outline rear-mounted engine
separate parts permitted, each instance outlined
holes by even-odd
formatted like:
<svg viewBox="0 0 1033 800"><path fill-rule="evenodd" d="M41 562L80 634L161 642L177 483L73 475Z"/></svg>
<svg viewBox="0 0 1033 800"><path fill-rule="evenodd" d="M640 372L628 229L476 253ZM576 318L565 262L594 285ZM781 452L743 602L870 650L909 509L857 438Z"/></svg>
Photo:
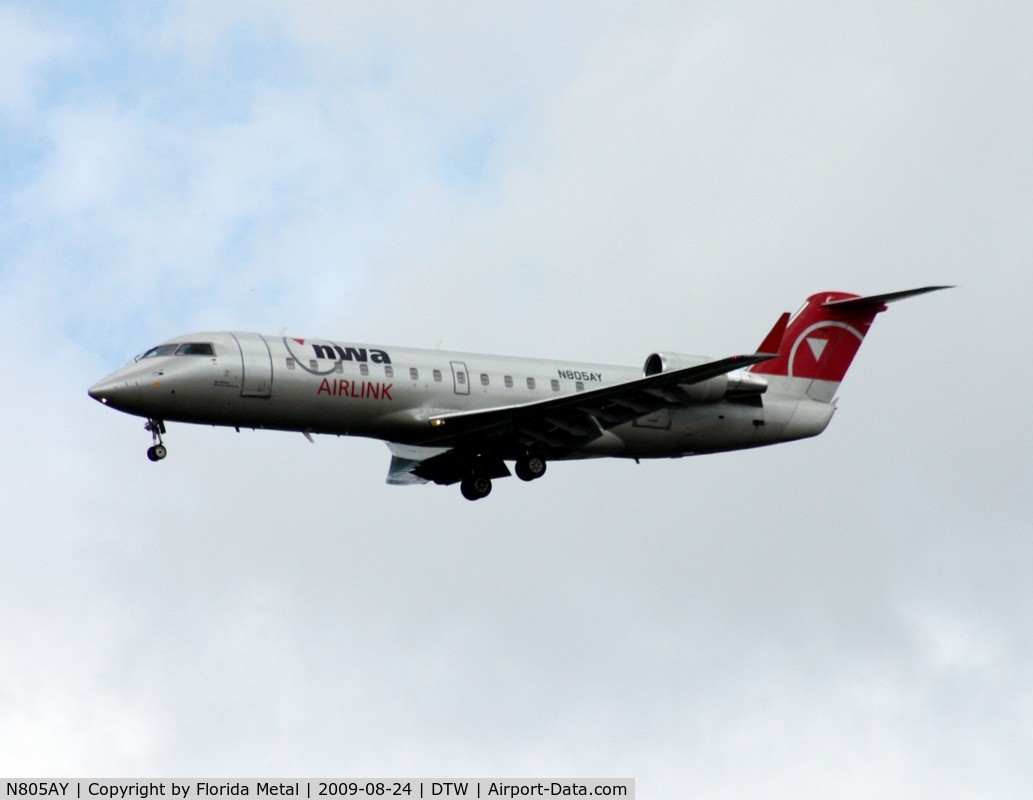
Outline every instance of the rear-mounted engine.
<svg viewBox="0 0 1033 800"><path fill-rule="evenodd" d="M699 382L678 385L678 389L685 394L687 400L698 402L709 402L763 394L767 388L767 382L762 378L749 372L745 369L741 369ZM647 358L643 367L644 377L702 365L714 360L706 357L671 353L652 353Z"/></svg>

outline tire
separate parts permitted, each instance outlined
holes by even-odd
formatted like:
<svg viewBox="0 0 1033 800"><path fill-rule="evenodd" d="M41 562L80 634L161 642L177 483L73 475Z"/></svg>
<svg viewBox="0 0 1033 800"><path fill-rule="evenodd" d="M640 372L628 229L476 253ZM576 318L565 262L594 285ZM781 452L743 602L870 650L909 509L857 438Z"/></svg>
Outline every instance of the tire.
<svg viewBox="0 0 1033 800"><path fill-rule="evenodd" d="M537 456L529 456L519 460L515 463L515 472L518 478L524 481L533 481L543 476L546 470L546 464L545 460Z"/></svg>
<svg viewBox="0 0 1033 800"><path fill-rule="evenodd" d="M466 499L473 501L482 499L491 493L492 485L490 478L479 476L464 479L461 484L461 492Z"/></svg>

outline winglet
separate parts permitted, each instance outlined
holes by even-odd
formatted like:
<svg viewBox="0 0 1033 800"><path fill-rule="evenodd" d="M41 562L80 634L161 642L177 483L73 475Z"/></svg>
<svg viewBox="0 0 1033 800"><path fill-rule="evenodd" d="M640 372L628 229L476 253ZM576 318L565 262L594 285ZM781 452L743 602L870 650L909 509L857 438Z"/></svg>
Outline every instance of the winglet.
<svg viewBox="0 0 1033 800"><path fill-rule="evenodd" d="M784 336L790 317L789 312L784 312L767 335L757 350L757 354L769 354L776 355L779 353L782 340Z"/></svg>

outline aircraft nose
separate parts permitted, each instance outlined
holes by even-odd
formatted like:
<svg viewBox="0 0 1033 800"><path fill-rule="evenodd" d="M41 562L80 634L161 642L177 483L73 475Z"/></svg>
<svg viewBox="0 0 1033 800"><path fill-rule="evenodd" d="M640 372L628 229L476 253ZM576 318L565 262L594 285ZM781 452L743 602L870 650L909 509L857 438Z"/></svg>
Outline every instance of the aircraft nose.
<svg viewBox="0 0 1033 800"><path fill-rule="evenodd" d="M127 386L126 382L106 378L92 385L88 390L88 395L94 399L106 405L110 402L113 396L117 396L120 389L124 390Z"/></svg>
<svg viewBox="0 0 1033 800"><path fill-rule="evenodd" d="M90 397L107 406L125 411L130 411L138 406L142 398L140 381L129 376L116 373L103 379L92 386L87 390Z"/></svg>

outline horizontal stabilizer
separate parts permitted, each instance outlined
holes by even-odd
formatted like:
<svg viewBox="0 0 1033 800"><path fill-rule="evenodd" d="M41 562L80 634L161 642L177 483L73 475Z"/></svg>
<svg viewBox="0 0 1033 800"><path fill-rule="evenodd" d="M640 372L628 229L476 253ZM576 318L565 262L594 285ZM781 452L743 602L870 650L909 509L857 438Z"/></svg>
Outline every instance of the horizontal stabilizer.
<svg viewBox="0 0 1033 800"><path fill-rule="evenodd" d="M864 297L855 297L828 301L822 304L825 307L837 310L868 309L911 297L935 291L952 288L954 286L930 286L920 288Z"/></svg>

